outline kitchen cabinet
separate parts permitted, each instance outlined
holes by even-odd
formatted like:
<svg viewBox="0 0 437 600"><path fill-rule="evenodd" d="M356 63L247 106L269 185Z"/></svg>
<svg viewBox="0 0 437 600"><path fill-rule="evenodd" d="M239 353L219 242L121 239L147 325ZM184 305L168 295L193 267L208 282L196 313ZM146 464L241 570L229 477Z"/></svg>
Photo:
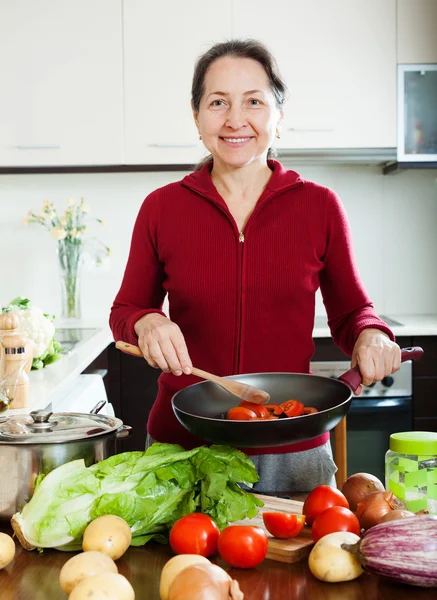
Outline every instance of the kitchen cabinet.
<svg viewBox="0 0 437 600"><path fill-rule="evenodd" d="M396 29L395 0L333 0L329 2L314 0L269 0L242 0L233 2L233 35L237 37L253 37L264 42L275 56L290 92L281 138L277 143L277 148L380 148L396 146Z"/></svg>
<svg viewBox="0 0 437 600"><path fill-rule="evenodd" d="M122 0L41 0L34 2L16 0L12 2L3 2L0 11L0 71L2 75L2 93L0 97L0 166L22 166L119 164L123 162L122 68L122 31L121 26Z"/></svg>
<svg viewBox="0 0 437 600"><path fill-rule="evenodd" d="M414 429L417 430L437 432L437 412L436 408L437 388L437 337L432 336L426 337L413 337L413 346L421 346L424 350L424 355L422 359L414 363L413 370L413 411Z"/></svg>
<svg viewBox="0 0 437 600"><path fill-rule="evenodd" d="M437 63L437 37L436 33L437 19L437 4L436 0L397 0L397 62L401 64L410 63Z"/></svg>
<svg viewBox="0 0 437 600"><path fill-rule="evenodd" d="M125 155L127 164L194 164L206 153L194 123L190 105L192 76L196 58L215 43L231 36L230 6L232 0L222 0L219 5L209 5L200 0L192 0L155 3L151 11L149 3L139 0L124 0L124 83L125 127Z"/></svg>

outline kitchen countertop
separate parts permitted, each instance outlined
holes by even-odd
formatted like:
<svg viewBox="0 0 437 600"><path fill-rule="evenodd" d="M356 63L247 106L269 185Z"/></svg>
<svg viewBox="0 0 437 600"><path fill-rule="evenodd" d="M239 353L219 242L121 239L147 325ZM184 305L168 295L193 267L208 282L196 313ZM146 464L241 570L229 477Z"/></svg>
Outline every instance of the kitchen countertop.
<svg viewBox="0 0 437 600"><path fill-rule="evenodd" d="M337 584L320 582L311 575L306 559L290 565L270 560L263 561L258 567L251 569L240 569L228 568L219 558L216 563L225 568L233 578L237 579L247 600L309 600L410 600L413 595L418 600L430 600L435 598L435 589L419 588L393 582L364 572L357 580ZM17 542L17 551L14 561L0 572L0 596L2 600L66 600L67 596L62 591L59 584L59 573L64 564L73 554L48 549L41 554L35 551L29 552L22 549ZM143 547L130 547L123 557L117 561L118 571L129 580L134 589L137 600L159 600L159 581L161 571L165 563L173 555L170 547L151 542ZM11 530L8 525L3 523L1 530L11 534Z"/></svg>
<svg viewBox="0 0 437 600"><path fill-rule="evenodd" d="M74 328L83 328L93 330L91 336L77 344L72 351L65 354L56 362L40 370L34 370L29 373L29 406L25 409L11 410L10 413L21 413L39 409L43 409L67 393L74 384L76 379L113 340L108 324L81 324L74 325ZM60 325L59 328L69 328L65 325Z"/></svg>
<svg viewBox="0 0 437 600"><path fill-rule="evenodd" d="M400 323L400 325L391 325L389 320L388 324L396 338L404 336L437 336L437 314L432 315L390 315L389 319ZM319 338L332 337L325 317L317 316L315 320L315 325L313 333L313 338ZM380 317L384 320L384 315Z"/></svg>

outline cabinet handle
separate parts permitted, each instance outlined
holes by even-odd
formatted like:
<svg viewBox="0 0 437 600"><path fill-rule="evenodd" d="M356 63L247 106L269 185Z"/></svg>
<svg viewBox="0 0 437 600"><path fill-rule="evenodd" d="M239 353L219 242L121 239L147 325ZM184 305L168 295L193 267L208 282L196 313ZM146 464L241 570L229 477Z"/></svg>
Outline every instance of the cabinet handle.
<svg viewBox="0 0 437 600"><path fill-rule="evenodd" d="M56 144L38 144L36 145L19 145L11 146L14 148L20 150L45 150L60 149L62 145Z"/></svg>
<svg viewBox="0 0 437 600"><path fill-rule="evenodd" d="M291 127L287 129L289 130L287 131L299 132L297 133L320 132L326 133L335 131L331 128L300 128Z"/></svg>
<svg viewBox="0 0 437 600"><path fill-rule="evenodd" d="M197 144L193 143L178 143L174 144L166 143L151 143L153 144L148 144L148 147L165 148L194 148L198 146Z"/></svg>

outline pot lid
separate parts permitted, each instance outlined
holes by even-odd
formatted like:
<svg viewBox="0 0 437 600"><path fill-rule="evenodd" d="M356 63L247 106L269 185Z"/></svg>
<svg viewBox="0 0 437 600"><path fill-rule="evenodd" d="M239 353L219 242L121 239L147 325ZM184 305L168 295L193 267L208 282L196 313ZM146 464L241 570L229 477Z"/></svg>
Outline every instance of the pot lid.
<svg viewBox="0 0 437 600"><path fill-rule="evenodd" d="M36 410L26 414L19 414L7 416L0 416L0 443L32 444L57 443L82 440L97 437L118 430L123 424L121 420L114 417L83 413L55 413L45 410Z"/></svg>

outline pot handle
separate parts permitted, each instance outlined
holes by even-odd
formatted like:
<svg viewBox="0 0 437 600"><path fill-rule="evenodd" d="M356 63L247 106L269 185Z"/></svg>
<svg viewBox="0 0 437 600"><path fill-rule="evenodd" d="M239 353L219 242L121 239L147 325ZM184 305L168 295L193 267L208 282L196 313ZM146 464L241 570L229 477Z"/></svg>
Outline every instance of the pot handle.
<svg viewBox="0 0 437 600"><path fill-rule="evenodd" d="M107 403L107 401L106 400L102 400L98 402L90 412L90 414L98 414L104 407Z"/></svg>
<svg viewBox="0 0 437 600"><path fill-rule="evenodd" d="M132 427L127 425L123 425L116 433L116 438L118 439L122 439L126 438L130 436L132 431Z"/></svg>
<svg viewBox="0 0 437 600"><path fill-rule="evenodd" d="M343 374L337 378L349 386L354 393L362 382L362 377L358 366L356 366ZM424 352L421 347L410 347L406 348L401 348L401 362L404 362L408 360L419 360L423 356Z"/></svg>

